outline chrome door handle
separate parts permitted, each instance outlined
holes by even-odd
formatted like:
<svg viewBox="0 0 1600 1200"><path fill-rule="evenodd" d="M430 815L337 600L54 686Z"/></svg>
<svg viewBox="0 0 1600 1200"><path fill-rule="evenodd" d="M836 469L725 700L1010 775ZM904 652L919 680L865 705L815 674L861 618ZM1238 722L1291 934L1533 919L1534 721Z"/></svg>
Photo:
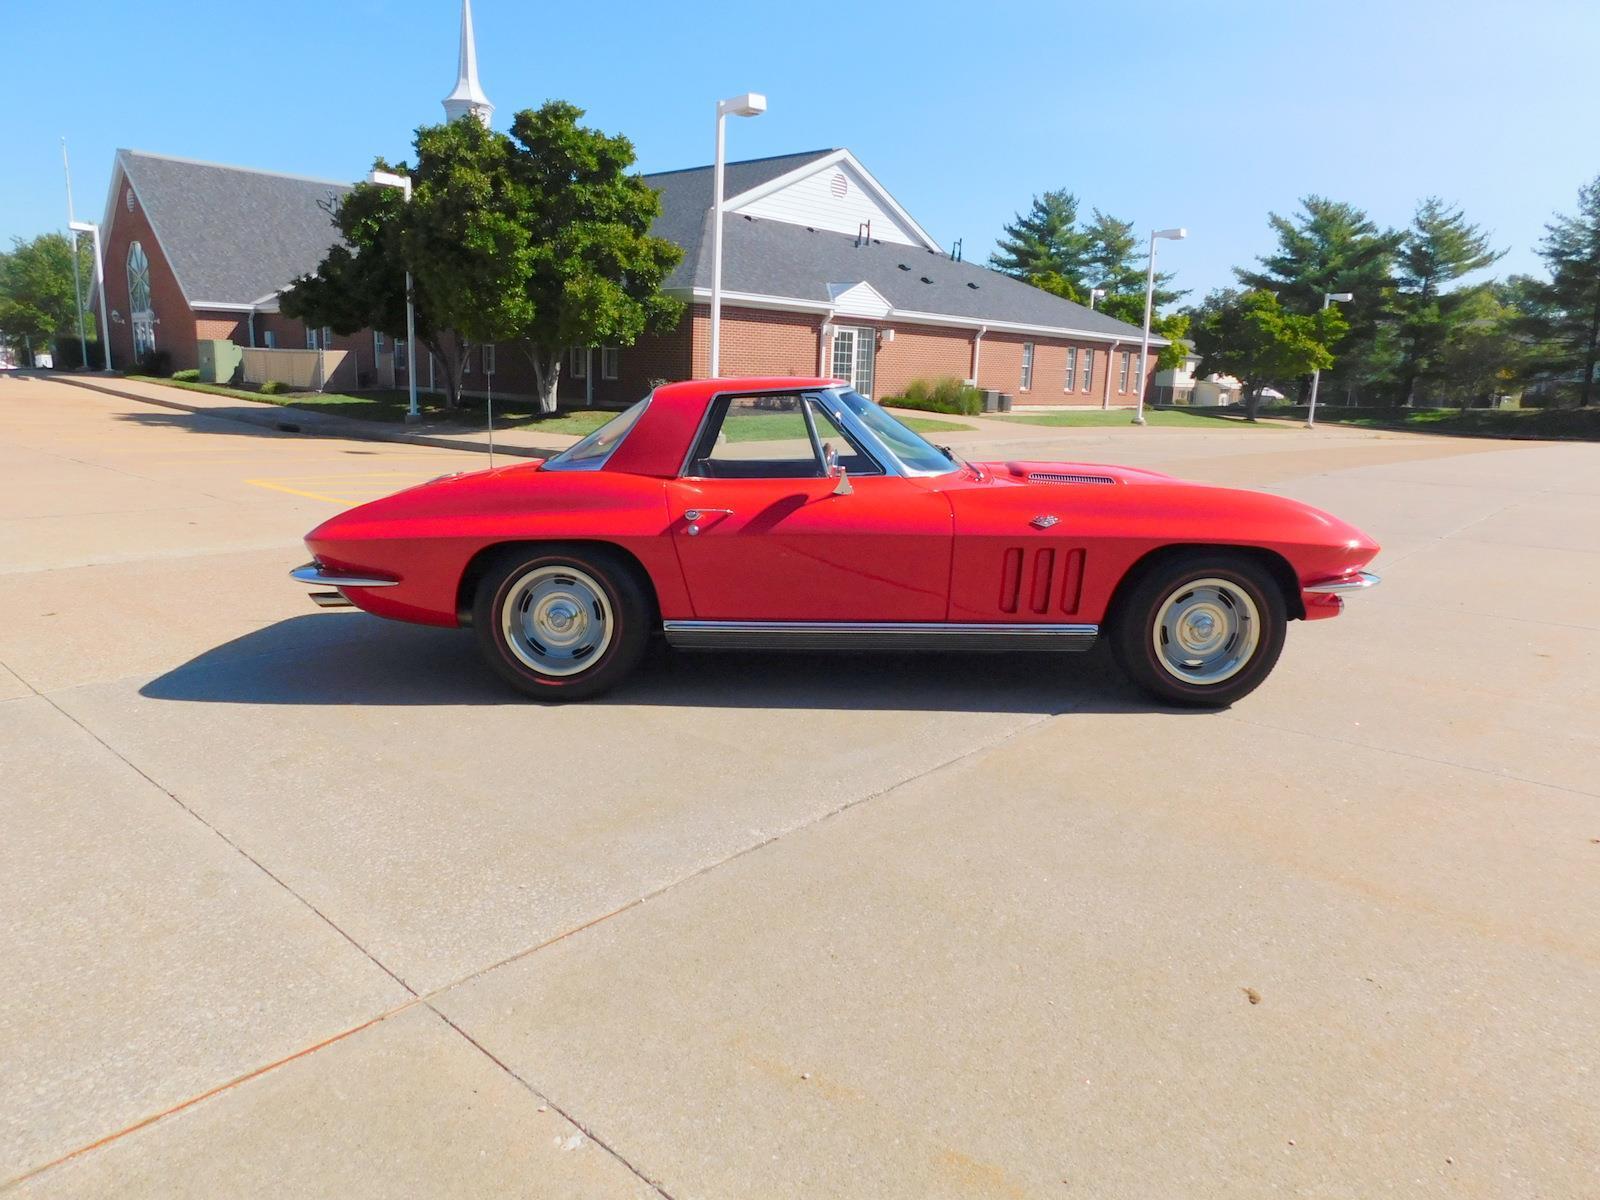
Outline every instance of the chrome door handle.
<svg viewBox="0 0 1600 1200"><path fill-rule="evenodd" d="M727 508L688 509L683 515L685 520L692 522L699 522L706 514L715 514L734 515L734 510Z"/></svg>

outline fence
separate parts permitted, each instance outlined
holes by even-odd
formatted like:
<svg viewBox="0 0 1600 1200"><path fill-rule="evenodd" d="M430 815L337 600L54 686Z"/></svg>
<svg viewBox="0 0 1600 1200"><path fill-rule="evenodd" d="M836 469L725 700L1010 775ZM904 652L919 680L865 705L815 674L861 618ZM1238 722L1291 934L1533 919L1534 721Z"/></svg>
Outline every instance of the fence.
<svg viewBox="0 0 1600 1200"><path fill-rule="evenodd" d="M242 372L244 382L259 385L270 378L297 390L343 390L355 388L358 384L355 355L343 350L277 349L246 348L242 350Z"/></svg>

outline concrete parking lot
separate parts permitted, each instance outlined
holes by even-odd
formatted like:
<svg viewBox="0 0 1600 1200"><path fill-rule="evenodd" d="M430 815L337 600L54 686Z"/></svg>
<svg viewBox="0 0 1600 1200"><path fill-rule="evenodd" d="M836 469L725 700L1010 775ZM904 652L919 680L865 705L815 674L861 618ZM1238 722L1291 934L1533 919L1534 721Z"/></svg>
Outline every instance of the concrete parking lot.
<svg viewBox="0 0 1600 1200"><path fill-rule="evenodd" d="M437 474L484 465L473 452L279 433L34 379L0 378L0 1177L28 1196L1033 1197L1581 1197L1600 1191L1600 445L1486 442L1332 429L1046 429L990 423L951 439L967 457L1098 458L1286 493L1338 512L1378 537L1383 584L1336 620L1295 626L1272 680L1227 713L1163 712L1128 689L1104 659L737 659L663 654L603 702L554 708L519 701L481 668L469 635L313 609L285 573L304 559L300 535L334 510Z"/></svg>

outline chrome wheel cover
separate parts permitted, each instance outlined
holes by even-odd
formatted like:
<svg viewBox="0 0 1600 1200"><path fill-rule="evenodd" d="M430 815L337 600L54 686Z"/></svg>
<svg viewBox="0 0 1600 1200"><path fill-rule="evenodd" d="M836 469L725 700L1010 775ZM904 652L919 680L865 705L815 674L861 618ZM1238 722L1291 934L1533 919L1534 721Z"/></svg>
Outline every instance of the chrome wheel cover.
<svg viewBox="0 0 1600 1200"><path fill-rule="evenodd" d="M613 638L614 624L612 609L604 588L591 576L569 565L546 565L525 572L507 591L499 615L506 645L523 664L542 675L561 677L582 673L601 659Z"/></svg>
<svg viewBox="0 0 1600 1200"><path fill-rule="evenodd" d="M1239 584L1221 578L1205 578L1184 582L1170 593L1158 608L1151 631L1156 660L1166 672L1184 683L1199 686L1217 685L1234 676L1250 662L1260 641L1261 619L1256 604Z"/></svg>

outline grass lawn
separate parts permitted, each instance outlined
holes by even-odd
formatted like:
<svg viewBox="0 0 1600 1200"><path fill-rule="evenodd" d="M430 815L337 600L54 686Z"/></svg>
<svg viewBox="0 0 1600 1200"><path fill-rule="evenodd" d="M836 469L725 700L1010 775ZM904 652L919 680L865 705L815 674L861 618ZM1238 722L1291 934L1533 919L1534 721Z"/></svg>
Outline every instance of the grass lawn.
<svg viewBox="0 0 1600 1200"><path fill-rule="evenodd" d="M990 418L1027 424L1063 427L1122 427L1132 424L1132 411L1125 409L1102 410L1093 409L1081 411L1061 411L1030 413L1013 411L1009 414L990 414ZM1183 409L1160 409L1147 407L1144 412L1148 426L1203 428L1260 428L1264 426L1252 426L1240 416L1220 413L1213 415L1205 412Z"/></svg>
<svg viewBox="0 0 1600 1200"><path fill-rule="evenodd" d="M1600 406L1581 409L1411 409L1357 408L1320 404L1317 411L1317 424L1350 424L1358 427L1486 437L1573 440L1600 440ZM1262 413L1304 421L1306 411L1304 406Z"/></svg>
<svg viewBox="0 0 1600 1200"><path fill-rule="evenodd" d="M397 423L403 421L408 407L408 394L402 390L375 390L349 394L302 392L271 395L213 384L134 375L129 379L355 419ZM495 428L521 428L571 436L585 436L616 416L616 410L578 410L549 415L539 414L528 400L495 400ZM423 420L435 424L448 424L467 429L483 429L485 424L485 403L481 397L464 397L462 409L446 409L441 396L419 392L418 401ZM779 440L807 436L799 413L775 413L756 415L741 421L735 441ZM970 430L974 427L947 420L908 418L905 423L918 432L944 432Z"/></svg>

